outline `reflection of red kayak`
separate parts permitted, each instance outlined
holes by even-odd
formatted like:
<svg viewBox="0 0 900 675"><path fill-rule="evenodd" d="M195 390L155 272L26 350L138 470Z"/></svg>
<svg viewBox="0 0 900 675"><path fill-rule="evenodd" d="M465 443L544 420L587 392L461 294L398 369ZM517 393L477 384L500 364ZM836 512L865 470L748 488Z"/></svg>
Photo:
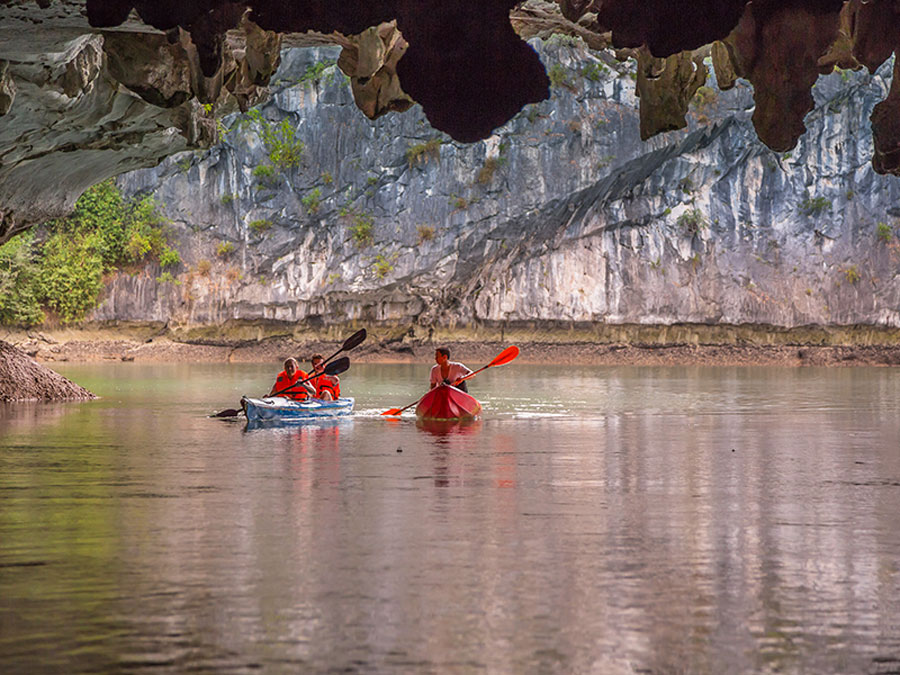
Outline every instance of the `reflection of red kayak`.
<svg viewBox="0 0 900 675"><path fill-rule="evenodd" d="M466 393L452 386L442 384L429 391L420 401L416 408L416 416L421 419L438 420L449 420L472 419L481 412L481 405L478 400Z"/></svg>

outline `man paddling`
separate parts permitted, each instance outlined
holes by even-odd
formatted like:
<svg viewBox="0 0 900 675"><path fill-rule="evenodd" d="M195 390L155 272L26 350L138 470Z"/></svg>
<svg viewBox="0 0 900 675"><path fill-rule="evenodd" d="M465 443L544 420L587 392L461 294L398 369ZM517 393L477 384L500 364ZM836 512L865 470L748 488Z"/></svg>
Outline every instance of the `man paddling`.
<svg viewBox="0 0 900 675"><path fill-rule="evenodd" d="M293 358L287 358L284 363L284 370L277 375L275 383L267 396L272 396L277 395L296 400L304 400L316 394L315 389L308 383L300 384L286 392L284 390L290 388L296 383L300 382L308 377L306 373L300 369L298 361Z"/></svg>
<svg viewBox="0 0 900 675"><path fill-rule="evenodd" d="M447 384L456 386L462 391L467 392L467 383L464 381L456 385L455 383L461 378L473 372L466 366L459 362L454 362L450 361L450 350L446 347L438 347L435 351L435 359L436 365L432 367L430 378L430 388L434 388L442 384Z"/></svg>
<svg viewBox="0 0 900 675"><path fill-rule="evenodd" d="M322 354L314 354L310 360L313 370L314 375L310 382L315 388L315 397L327 401L337 400L340 396L340 381L338 377L325 373L325 362Z"/></svg>

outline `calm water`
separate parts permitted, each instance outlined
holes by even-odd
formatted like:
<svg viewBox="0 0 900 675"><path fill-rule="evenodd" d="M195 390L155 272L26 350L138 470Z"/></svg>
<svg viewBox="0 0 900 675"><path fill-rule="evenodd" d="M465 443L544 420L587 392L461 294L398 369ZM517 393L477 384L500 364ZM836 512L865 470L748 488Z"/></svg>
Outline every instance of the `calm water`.
<svg viewBox="0 0 900 675"><path fill-rule="evenodd" d="M354 366L342 379L346 392L356 396L358 414L334 424L246 431L240 422L206 418L210 412L236 406L241 394L267 392L274 366L117 364L60 366L60 371L104 397L89 403L0 406L0 672L9 673L135 672L584 673L897 673L900 667L900 369L571 368L512 365L484 372L470 386L485 406L484 420L465 427L419 428L413 419L390 421L377 413L416 400L429 366Z"/></svg>

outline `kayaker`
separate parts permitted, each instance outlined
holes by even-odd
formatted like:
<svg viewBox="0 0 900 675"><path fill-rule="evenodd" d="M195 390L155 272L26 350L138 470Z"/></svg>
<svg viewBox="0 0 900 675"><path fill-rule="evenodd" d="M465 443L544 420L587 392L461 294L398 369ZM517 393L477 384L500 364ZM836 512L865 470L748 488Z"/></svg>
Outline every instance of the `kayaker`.
<svg viewBox="0 0 900 675"><path fill-rule="evenodd" d="M436 365L432 367L430 378L430 388L434 388L442 384L447 384L455 386L462 391L467 392L467 382L456 383L459 379L473 372L466 366L459 362L454 362L450 361L450 350L446 347L438 347L435 351L435 359Z"/></svg>
<svg viewBox="0 0 900 675"><path fill-rule="evenodd" d="M277 375L275 383L267 396L277 395L296 400L304 400L316 394L315 390L308 382L297 386L289 391L282 393L277 393L307 378L309 375L300 369L298 361L294 358L289 358L284 361L284 370Z"/></svg>
<svg viewBox="0 0 900 675"><path fill-rule="evenodd" d="M314 354L310 360L315 375L310 382L315 388L315 397L322 400L331 401L340 398L340 381L338 377L326 374L324 370L325 365L323 356L320 354Z"/></svg>

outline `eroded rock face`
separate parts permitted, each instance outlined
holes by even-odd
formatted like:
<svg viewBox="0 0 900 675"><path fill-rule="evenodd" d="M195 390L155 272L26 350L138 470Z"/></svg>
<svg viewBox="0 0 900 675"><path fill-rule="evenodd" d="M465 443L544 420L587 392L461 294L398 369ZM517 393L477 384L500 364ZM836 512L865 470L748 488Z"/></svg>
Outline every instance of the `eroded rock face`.
<svg viewBox="0 0 900 675"><path fill-rule="evenodd" d="M84 400L96 398L94 394L42 365L23 352L4 341L0 341L0 402L25 401L35 400L39 401Z"/></svg>
<svg viewBox="0 0 900 675"><path fill-rule="evenodd" d="M766 324L772 326L859 324L900 328L900 238L900 181L874 173L869 161L873 141L863 123L889 91L891 70L832 73L816 81L814 110L806 117L807 130L791 153L775 153L759 142L753 127L754 91L744 80L719 94L711 78L687 107L689 127L641 141L640 75L607 52L591 52L576 40L532 41L547 64L562 67L550 100L528 107L484 142L460 144L428 127L420 108L368 122L356 112L351 92L335 66L317 69L338 59L339 51L286 50L276 81L296 83L298 74L321 69L319 78L276 89L261 113L274 124L288 118L306 146L301 166L266 178L254 174L268 160L257 130L236 124L224 143L186 165L181 157L120 178L125 192L151 191L178 228L184 266L178 270L178 285L158 282L159 270L117 276L93 319L159 321L177 325L270 320L318 326L350 321L413 326L425 336L430 327L498 325L529 322Z"/></svg>
<svg viewBox="0 0 900 675"><path fill-rule="evenodd" d="M278 66L280 39L242 21L219 46L220 65L212 76L205 75L200 50L177 27L167 35L149 30L142 22L127 21L112 32L90 32L82 3L53 2L43 9L33 2L12 2L0 8L0 231L0 243L36 223L67 214L84 190L101 180L139 167L155 165L168 155L190 148L207 147L216 140L215 114L253 105L266 93L255 82L265 83Z"/></svg>

